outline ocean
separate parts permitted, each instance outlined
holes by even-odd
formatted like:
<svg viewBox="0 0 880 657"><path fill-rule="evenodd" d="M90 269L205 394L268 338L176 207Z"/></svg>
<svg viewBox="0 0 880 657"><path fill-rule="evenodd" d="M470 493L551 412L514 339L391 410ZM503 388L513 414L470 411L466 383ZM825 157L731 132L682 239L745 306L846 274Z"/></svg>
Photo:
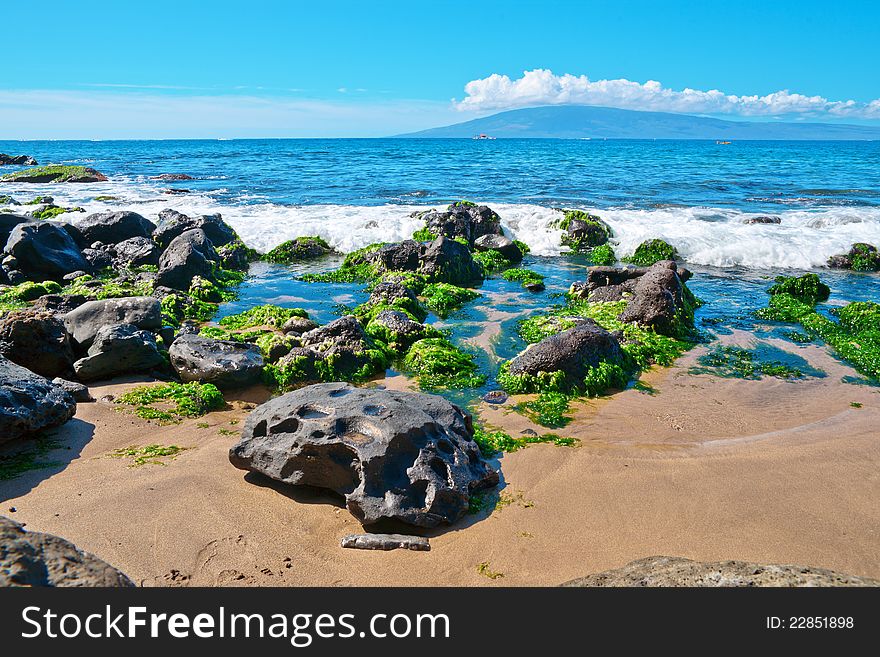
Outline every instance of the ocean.
<svg viewBox="0 0 880 657"><path fill-rule="evenodd" d="M698 313L698 324L709 331L732 326L754 327L751 312L765 305L771 276L818 269L834 291L830 304L880 299L880 276L820 270L829 256L847 251L855 241L880 245L880 142L735 142L727 146L705 141L375 139L306 140L72 141L0 142L0 152L34 155L41 163L81 164L96 168L110 177L109 183L53 185L4 184L0 190L24 201L37 194L51 194L59 205L80 205L88 212L128 208L154 220L161 209L173 208L187 214L220 213L251 247L264 251L299 235L320 235L342 253L373 243L403 240L423 225L412 212L462 199L488 204L500 214L506 232L533 249L525 265L546 275L547 291L538 295L522 293L517 284L490 278L483 287L484 298L436 324L449 328L458 340L476 340L489 321L501 325L482 357L489 372L494 361L514 355L524 346L513 325L520 317L554 303L573 281L584 278L585 258L564 254L553 208L583 208L599 215L614 229L613 245L618 256L629 255L642 240L659 237L673 244L695 276L689 286L707 303ZM360 285L310 284L295 279L298 273L336 266L338 258L294 268L255 264L238 300L221 307L221 316L261 302L304 306L322 323L367 297ZM760 215L779 216L779 225L745 225L743 219ZM169 182L151 179L161 173L186 173L195 179ZM109 202L93 200L104 194L119 198ZM76 220L77 215L62 215L61 220Z"/></svg>

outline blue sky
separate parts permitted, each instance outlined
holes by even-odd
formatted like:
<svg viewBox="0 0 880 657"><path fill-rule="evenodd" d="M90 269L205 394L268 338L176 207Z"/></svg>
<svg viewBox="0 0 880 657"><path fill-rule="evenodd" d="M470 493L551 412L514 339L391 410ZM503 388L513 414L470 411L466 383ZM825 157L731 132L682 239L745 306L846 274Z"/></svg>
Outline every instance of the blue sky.
<svg viewBox="0 0 880 657"><path fill-rule="evenodd" d="M389 2L170 1L43 0L39 3L4 3L3 18L12 42L21 46L0 70L0 138L227 137L286 136L375 136L447 124L508 108L547 103L572 102L688 112L768 120L774 117L880 123L880 74L880 3L865 1L686 1L544 2L503 1Z"/></svg>

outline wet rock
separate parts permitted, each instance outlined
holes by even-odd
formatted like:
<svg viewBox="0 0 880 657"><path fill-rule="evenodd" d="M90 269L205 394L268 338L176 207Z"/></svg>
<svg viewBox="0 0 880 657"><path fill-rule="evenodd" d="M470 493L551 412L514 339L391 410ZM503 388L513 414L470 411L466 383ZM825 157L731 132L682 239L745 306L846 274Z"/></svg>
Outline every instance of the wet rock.
<svg viewBox="0 0 880 657"><path fill-rule="evenodd" d="M83 348L90 347L98 331L105 326L121 324L130 324L139 329L158 330L162 325L160 301L151 297L123 297L111 299L90 301L79 306L64 316L64 324L76 343Z"/></svg>
<svg viewBox="0 0 880 657"><path fill-rule="evenodd" d="M94 402L94 399L91 395L87 386L81 383L67 380L59 377L57 377L51 382L68 392L74 399L78 403Z"/></svg>
<svg viewBox="0 0 880 657"><path fill-rule="evenodd" d="M116 212L103 212L90 215L74 224L75 228L81 233L85 242L90 244L97 241L107 244L115 245L132 238L149 238L155 228L154 224L144 217L137 213L128 211L120 211Z"/></svg>
<svg viewBox="0 0 880 657"><path fill-rule="evenodd" d="M444 237L440 237L428 245L421 257L420 272L435 281L448 283L462 287L474 287L480 285L483 281L483 271L479 264L474 261L468 248L464 245Z"/></svg>
<svg viewBox="0 0 880 657"><path fill-rule="evenodd" d="M377 264L382 271L416 271L420 268L423 245L413 240L405 240L396 244L390 244L367 256L369 260Z"/></svg>
<svg viewBox="0 0 880 657"><path fill-rule="evenodd" d="M29 221L27 217L12 213L0 212L0 245L5 245L13 229L20 224L26 223Z"/></svg>
<svg viewBox="0 0 880 657"><path fill-rule="evenodd" d="M610 227L598 216L579 211L567 211L562 223L565 233L560 241L575 251L585 251L606 243L613 233Z"/></svg>
<svg viewBox="0 0 880 657"><path fill-rule="evenodd" d="M0 515L0 587L133 587L134 583L123 573L97 557L78 549L73 543L54 535L25 530L23 525Z"/></svg>
<svg viewBox="0 0 880 657"><path fill-rule="evenodd" d="M27 434L63 424L75 414L76 403L71 395L45 378L0 356L0 444Z"/></svg>
<svg viewBox="0 0 880 657"><path fill-rule="evenodd" d="M505 258L511 262L518 262L522 260L522 253L519 247L511 240L505 236L492 234L493 235L484 235L474 240L474 248L478 251L488 251L492 250L497 251Z"/></svg>
<svg viewBox="0 0 880 657"><path fill-rule="evenodd" d="M74 355L68 333L62 321L52 313L44 310L29 308L23 310L13 311L0 318L0 355L45 377L54 377L70 371L74 360Z"/></svg>
<svg viewBox="0 0 880 657"><path fill-rule="evenodd" d="M499 215L485 205L453 204L444 212L430 211L422 215L428 229L436 235L451 238L460 237L465 239L470 245L474 245L475 240L485 235L503 235Z"/></svg>
<svg viewBox="0 0 880 657"><path fill-rule="evenodd" d="M482 458L473 437L472 421L468 413L439 396L397 391L357 388L345 383L327 383L305 387L262 404L249 415L240 442L230 450L230 461L238 468L257 472L285 483L329 489L345 497L347 509L365 526L390 519L424 528L453 523L466 513L471 493L498 484L498 474Z"/></svg>
<svg viewBox="0 0 880 657"><path fill-rule="evenodd" d="M161 250L152 239L145 237L133 237L117 244L113 247L114 257L114 264L117 269L147 266L158 266Z"/></svg>
<svg viewBox="0 0 880 657"><path fill-rule="evenodd" d="M369 323L367 332L388 343L391 347L401 350L407 348L417 341L431 337L438 337L442 334L434 328L410 319L404 312L392 310L384 310L377 314L375 318Z"/></svg>
<svg viewBox="0 0 880 657"><path fill-rule="evenodd" d="M354 549L390 551L396 549L406 549L414 551L430 551L430 544L428 538L401 534L352 534L342 538L340 547Z"/></svg>
<svg viewBox="0 0 880 657"><path fill-rule="evenodd" d="M186 334L177 338L168 350L171 364L183 382L195 381L213 384L220 388L227 388L245 387L260 382L264 360L259 348L254 344L217 340L193 334Z"/></svg>
<svg viewBox="0 0 880 657"><path fill-rule="evenodd" d="M781 224L781 218L777 216L756 216L744 219L742 223L748 225L768 225Z"/></svg>
<svg viewBox="0 0 880 657"><path fill-rule="evenodd" d="M15 257L18 262L19 268L26 276L38 279L57 279L73 271L90 269L90 265L85 259L74 241L64 229L52 222L39 221L18 224L12 230L6 244L5 251Z"/></svg>
<svg viewBox="0 0 880 657"><path fill-rule="evenodd" d="M873 245L865 243L857 243L853 245L848 253L831 256L826 264L831 268L870 272L880 271L880 253L877 248Z"/></svg>
<svg viewBox="0 0 880 657"><path fill-rule="evenodd" d="M87 381L108 378L118 375L146 371L162 366L165 361L158 349L155 337L151 332L141 330L130 324L102 326L95 335L87 356L75 362L73 367L79 380Z"/></svg>
<svg viewBox="0 0 880 657"><path fill-rule="evenodd" d="M286 321L282 327L282 331L289 334L292 333L298 335L315 329L319 327L318 323L310 319L299 317L292 317Z"/></svg>
<svg viewBox="0 0 880 657"><path fill-rule="evenodd" d="M620 362L622 358L622 352L617 338L590 319L571 328L543 339L529 348L510 362L510 374L517 376L525 374L535 376L542 372L563 372L570 385L580 385L589 370L603 361Z"/></svg>
<svg viewBox="0 0 880 657"><path fill-rule="evenodd" d="M651 266L645 274L639 278L633 290L633 294L625 309L619 316L620 321L637 323L642 326L653 328L657 332L664 335L673 335L680 331L682 324L693 325L692 309L687 308L686 292L677 273L677 265L673 260L659 262Z"/></svg>
<svg viewBox="0 0 880 657"><path fill-rule="evenodd" d="M82 250L83 257L87 260L92 269L98 271L104 269L113 268L115 261L115 250L109 245L105 245L102 243L95 243L95 244Z"/></svg>
<svg viewBox="0 0 880 657"><path fill-rule="evenodd" d="M621 568L607 571L572 580L560 586L568 587L779 587L880 586L880 581L815 567L791 565L759 564L740 561L700 562L679 557L653 556L628 563Z"/></svg>
<svg viewBox="0 0 880 657"><path fill-rule="evenodd" d="M25 155L12 156L4 153L0 153L0 166L8 165L31 166L37 166L38 163L36 159L31 156Z"/></svg>
<svg viewBox="0 0 880 657"><path fill-rule="evenodd" d="M178 237L188 231L197 229L202 230L215 248L227 245L238 238L234 230L224 222L220 214L190 217L174 210L166 209L159 213L159 222L153 233L153 238L162 248L166 248Z"/></svg>
<svg viewBox="0 0 880 657"><path fill-rule="evenodd" d="M189 230L174 238L162 254L159 261L159 274L158 281L160 285L180 290L188 290L194 277L199 276L209 280L213 280L214 263L218 262L220 258L204 231L200 229Z"/></svg>
<svg viewBox="0 0 880 657"><path fill-rule="evenodd" d="M505 403L509 397L507 393L502 390L494 390L490 391L483 395L482 399L487 403L495 405L499 405Z"/></svg>
<svg viewBox="0 0 880 657"><path fill-rule="evenodd" d="M302 334L299 338L302 346L312 352L319 359L332 360L334 369L341 374L354 373L372 364L375 356L369 352L376 352L378 348L373 339L368 336L359 322L354 316L348 315L337 319L321 327Z"/></svg>
<svg viewBox="0 0 880 657"><path fill-rule="evenodd" d="M92 168L79 166L47 165L6 174L0 177L0 182L27 183L80 183L103 182L108 180L106 176Z"/></svg>
<svg viewBox="0 0 880 657"><path fill-rule="evenodd" d="M188 174L180 173L164 173L150 178L154 180L170 181L193 180L194 178Z"/></svg>

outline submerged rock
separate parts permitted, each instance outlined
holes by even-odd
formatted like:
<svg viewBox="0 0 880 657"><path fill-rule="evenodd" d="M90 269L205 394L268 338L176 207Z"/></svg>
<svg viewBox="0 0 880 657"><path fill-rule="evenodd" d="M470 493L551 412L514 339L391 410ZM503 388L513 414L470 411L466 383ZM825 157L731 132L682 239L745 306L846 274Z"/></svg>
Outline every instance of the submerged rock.
<svg viewBox="0 0 880 657"><path fill-rule="evenodd" d="M0 515L0 587L133 587L134 583L123 573L97 557L79 549L72 543L55 535L25 530L23 525Z"/></svg>
<svg viewBox="0 0 880 657"><path fill-rule="evenodd" d="M44 310L30 308L18 311L12 311L0 319L0 354L12 361L42 376L53 377L70 371L74 360L74 354L67 331L62 321L52 313Z"/></svg>
<svg viewBox="0 0 880 657"><path fill-rule="evenodd" d="M471 416L442 397L408 392L358 388L345 383L327 383L309 386L274 399L258 407L248 416L240 442L230 450L230 461L238 468L257 472L284 483L313 486L333 491L345 497L347 509L366 526L387 519L427 528L455 522L466 513L471 493L497 485L499 476L483 459L474 440Z"/></svg>
<svg viewBox="0 0 880 657"><path fill-rule="evenodd" d="M211 383L220 388L245 387L259 382L264 364L264 360L260 350L256 345L241 342L217 340L193 334L184 334L174 341L169 350L171 364L183 382L197 381L203 383Z"/></svg>
<svg viewBox="0 0 880 657"><path fill-rule="evenodd" d="M76 270L87 270L91 268L78 247L67 231L55 223L42 221L17 224L11 231L5 247L5 252L14 256L18 263L19 270L29 277L40 279L56 279Z"/></svg>
<svg viewBox="0 0 880 657"><path fill-rule="evenodd" d="M123 297L111 299L90 301L82 304L64 316L65 326L77 344L87 349L92 343L97 333L103 326L123 324L130 324L139 329L157 330L162 327L160 300L150 297Z"/></svg>
<svg viewBox="0 0 880 657"><path fill-rule="evenodd" d="M131 324L102 326L96 334L86 357L76 361L73 366L78 378L85 381L107 378L123 374L148 371L164 364L164 358L158 349L155 337L152 333L142 330Z"/></svg>
<svg viewBox="0 0 880 657"><path fill-rule="evenodd" d="M654 556L631 562L620 568L569 581L561 585L565 587L769 587L858 586L880 587L880 581L858 576L849 575L826 569L805 566L787 565L759 564L740 561L700 562L680 557Z"/></svg>
<svg viewBox="0 0 880 657"><path fill-rule="evenodd" d="M781 218L777 216L757 216L755 217L751 217L744 219L742 223L748 225L776 225L781 224Z"/></svg>
<svg viewBox="0 0 880 657"><path fill-rule="evenodd" d="M76 403L71 395L62 388L43 377L0 356L0 443L10 441L23 435L63 424L75 414Z"/></svg>
<svg viewBox="0 0 880 657"><path fill-rule="evenodd" d="M401 534L352 534L342 538L340 547L353 549L376 550L390 551L396 549L406 549L414 551L430 551L430 544L428 538Z"/></svg>
<svg viewBox="0 0 880 657"><path fill-rule="evenodd" d="M541 373L563 372L569 385L577 386L581 384L590 370L604 361L618 363L622 361L623 355L617 338L592 320L586 319L575 326L560 333L548 336L510 361L509 373L514 376L530 375L535 377Z"/></svg>

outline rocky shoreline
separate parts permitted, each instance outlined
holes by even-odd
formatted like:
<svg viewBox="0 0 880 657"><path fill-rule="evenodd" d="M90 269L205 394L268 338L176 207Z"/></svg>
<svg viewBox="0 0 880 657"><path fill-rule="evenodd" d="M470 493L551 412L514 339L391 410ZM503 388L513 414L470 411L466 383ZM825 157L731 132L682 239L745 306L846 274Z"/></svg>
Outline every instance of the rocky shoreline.
<svg viewBox="0 0 880 657"><path fill-rule="evenodd" d="M441 318L479 297L481 283L491 275L522 283L522 295L544 290L541 274L519 266L530 249L504 235L499 215L489 207L464 201L416 215L425 225L408 241L372 245L346 255L339 269L304 277L319 289L322 281L366 284L369 300L321 326L302 308L260 305L211 323L221 302L232 300L254 261L288 264L330 256L333 250L319 237L300 237L261 255L248 247L219 214L191 217L167 208L153 220L127 210L96 213L68 222L46 220L71 211L41 197L26 205L7 198L6 208L36 207L26 215L0 209L0 241L5 242L0 274L0 443L28 442L71 420L79 403L91 403L90 383L141 374L160 383L135 387L113 400L140 418L172 424L224 408L224 394L264 385L279 395L251 410L228 456L232 466L286 485L314 487L340 496L351 515L368 530L387 525L402 532L458 524L501 480L495 456L537 442L571 445L577 441L552 434L514 436L477 423L469 411L431 392L479 387L488 378L471 353L426 321L430 311ZM621 264L610 245L613 232L597 215L560 209L563 243L592 260L584 281L574 281L562 304L521 322L519 331L529 348L498 365L496 395L537 395L529 407L544 417L562 418L571 402L626 389L652 366L668 366L701 341L693 317L702 302L686 286L693 274L678 262L676 248L658 239L645 241ZM880 377L880 306L870 303L848 304L834 321L815 313L815 304L829 297L814 274L795 278L780 277L770 293L765 320L797 323L819 336L867 377ZM50 166L0 176L0 182L92 182L107 178L92 169ZM874 247L859 244L829 265L864 271L880 268ZM383 377L392 366L418 383L421 393L354 386Z"/></svg>

